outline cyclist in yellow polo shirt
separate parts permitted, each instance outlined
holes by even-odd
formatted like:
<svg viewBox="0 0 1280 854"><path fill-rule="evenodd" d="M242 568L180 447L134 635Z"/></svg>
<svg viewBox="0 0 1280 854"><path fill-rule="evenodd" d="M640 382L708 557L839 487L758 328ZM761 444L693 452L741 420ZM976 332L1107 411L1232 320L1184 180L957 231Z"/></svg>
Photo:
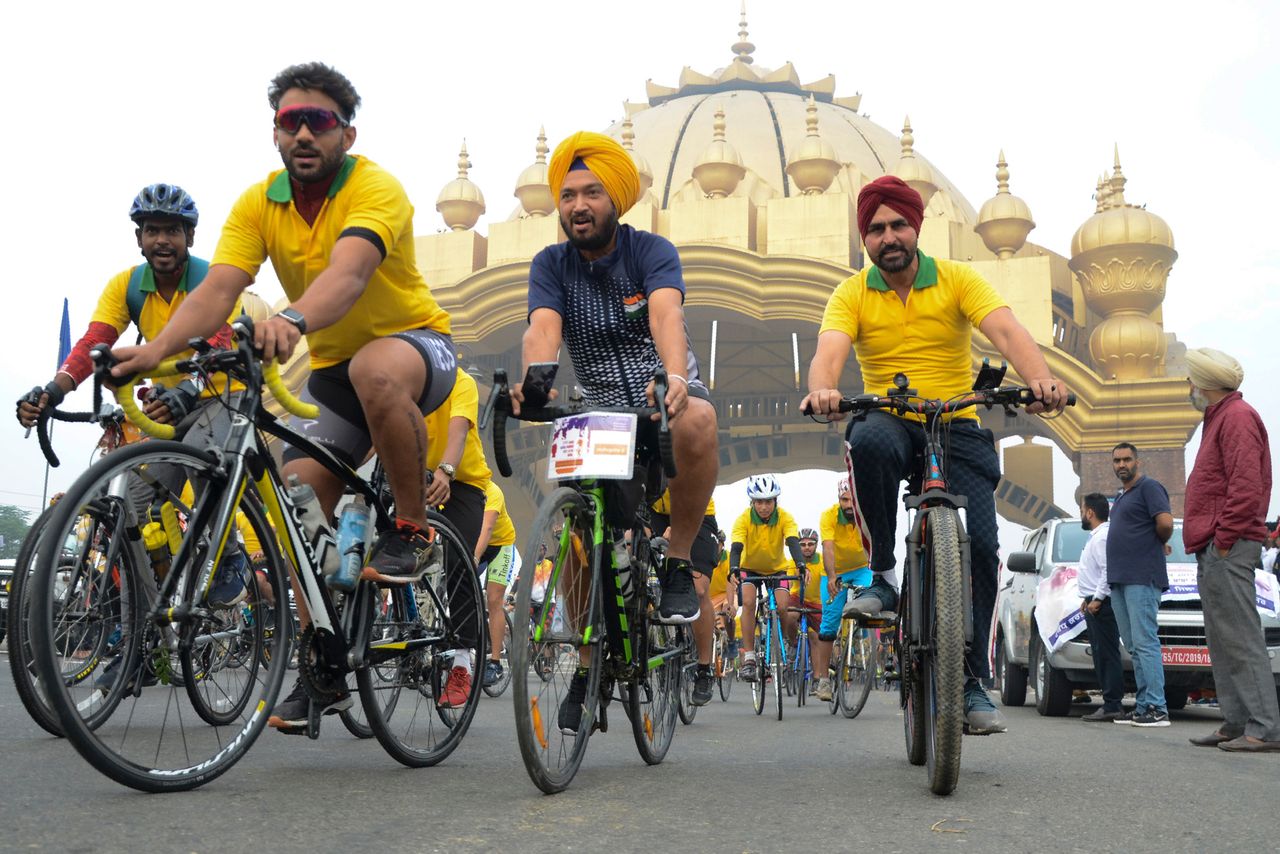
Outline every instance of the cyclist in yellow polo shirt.
<svg viewBox="0 0 1280 854"><path fill-rule="evenodd" d="M370 551L364 577L388 583L407 583L426 570L416 559L430 544L424 476L427 438L422 417L445 402L454 384L456 363L448 316L438 305L416 267L411 205L401 183L371 160L349 154L358 136L352 122L361 99L348 78L320 62L284 68L269 84L266 97L274 114L273 137L285 167L247 189L232 206L205 282L177 311L162 334L140 348L123 348L117 375L150 370L165 357L184 348L188 337L210 333L269 258L291 304L255 327L254 340L266 359L286 359L307 333L313 371L301 399L320 406L320 418L302 424L302 433L348 462L359 464L373 447L384 466L394 499L397 526L380 534ZM286 448L283 473L313 487L324 512L331 517L342 492L342 482L317 462ZM310 702L300 681L272 713L271 723L291 731L302 731ZM345 691L321 711L332 712L349 706L352 698Z"/></svg>
<svg viewBox="0 0 1280 854"><path fill-rule="evenodd" d="M477 429L479 392L475 380L460 369L455 369L455 382L447 401L424 418L428 440L425 466L430 478L427 490L427 506L440 508L441 512L458 530L464 543L478 556L486 514L487 492L492 477ZM439 704L447 708L464 705L471 692L474 667L471 649L452 649L452 661L448 678ZM461 613L471 613L470 584L455 583L452 588L456 591ZM450 563L447 570L457 568L456 563Z"/></svg>
<svg viewBox="0 0 1280 854"><path fill-rule="evenodd" d="M798 573L803 571L804 559L800 551L797 526L791 514L778 506L777 499L782 489L773 475L757 475L748 478L747 493L752 505L739 516L733 527L730 551L730 570L736 577L740 571L752 575L786 574L793 567ZM739 585L739 595L742 606L742 661L740 676L744 681L754 681L757 671L754 644L755 614L757 591L764 583L759 581ZM786 611L789 605L788 582L782 581L774 594L787 642L794 643L796 632L796 614ZM788 562L784 548L791 554Z"/></svg>
<svg viewBox="0 0 1280 854"><path fill-rule="evenodd" d="M814 670L819 676L816 692L818 699L830 700L833 688L828 672L833 643L839 631L847 592L839 589L840 584L847 583L862 587L870 586L872 578L863 544L863 537L855 511L848 476L842 476L837 482L838 501L822 513L820 519L820 533L822 544L822 562L825 573L822 595L822 617L817 642L813 647Z"/></svg>
<svg viewBox="0 0 1280 854"><path fill-rule="evenodd" d="M722 530L718 530L716 535L719 548L719 561L712 575L708 589L708 595L717 622L724 626L729 645L725 652L725 659L732 660L737 656L736 617L738 606L737 585L737 577L730 573L730 562L729 553L726 548L727 534Z"/></svg>
<svg viewBox="0 0 1280 854"><path fill-rule="evenodd" d="M713 498L709 503L694 538L690 553L690 561L694 587L699 603L699 615L692 624L699 660L690 701L697 706L706 705L712 698L714 676L712 665L715 620L710 593L712 580L721 550L717 539L718 525L715 515L715 506ZM669 488L651 505L653 529L670 540L671 502Z"/></svg>
<svg viewBox="0 0 1280 854"><path fill-rule="evenodd" d="M924 398L946 399L962 394L972 386L971 333L975 327L1001 352L1039 401L1028 410L1061 409L1066 404L1067 386L1052 374L1037 344L992 286L966 265L925 255L917 246L925 208L919 194L898 178L886 175L861 188L857 204L857 222L871 264L838 286L828 300L808 378L809 393L801 408L839 420L839 381L851 349L855 349L866 393L883 393L901 371ZM976 735L1003 731L1006 724L978 680L988 675L987 640L995 600L998 566L994 491L1001 474L992 436L969 411L954 418L949 435L948 485L951 492L967 496L967 527L970 536L973 642L966 657L966 730ZM869 555L875 579L868 589L845 609L851 612L869 613L896 608L897 594L886 575L893 572L897 502L902 480L911 476L916 452L924 446L923 429L917 421L877 410L851 424L846 435L856 509L871 533Z"/></svg>
<svg viewBox="0 0 1280 854"><path fill-rule="evenodd" d="M826 577L824 573L821 555L818 550L818 531L813 528L800 528L798 536L801 555L805 560L805 571L803 581L803 606L811 659L815 648L819 624L821 620L826 588ZM815 678L809 685L809 691L812 696L816 689L816 675L820 672L815 665L813 671ZM797 636L800 615L796 615L797 623Z"/></svg>
<svg viewBox="0 0 1280 854"><path fill-rule="evenodd" d="M486 579L486 592L490 640L489 657L482 676L484 686L490 686L501 680L503 673L501 658L505 623L503 607L504 595L510 584L517 565L516 545L516 530L506 508L505 495L492 479L486 486L486 500L482 530L476 549L476 559L481 573ZM463 694L461 703L465 703L468 694Z"/></svg>

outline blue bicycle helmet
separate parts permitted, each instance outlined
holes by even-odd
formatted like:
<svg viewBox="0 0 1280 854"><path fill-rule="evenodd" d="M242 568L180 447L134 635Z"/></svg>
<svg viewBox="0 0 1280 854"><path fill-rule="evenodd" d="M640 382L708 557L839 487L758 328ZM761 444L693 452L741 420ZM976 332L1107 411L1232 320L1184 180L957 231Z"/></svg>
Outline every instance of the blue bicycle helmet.
<svg viewBox="0 0 1280 854"><path fill-rule="evenodd" d="M187 192L177 185L158 183L143 188L134 199L129 212L130 219L140 225L143 220L149 217L168 217L182 219L194 227L198 224L199 215L195 202Z"/></svg>

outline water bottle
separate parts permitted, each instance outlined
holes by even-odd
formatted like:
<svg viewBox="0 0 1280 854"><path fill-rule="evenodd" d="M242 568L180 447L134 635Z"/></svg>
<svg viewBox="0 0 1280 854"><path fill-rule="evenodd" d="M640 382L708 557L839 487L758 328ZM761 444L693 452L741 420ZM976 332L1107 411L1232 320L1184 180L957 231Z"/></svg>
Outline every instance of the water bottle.
<svg viewBox="0 0 1280 854"><path fill-rule="evenodd" d="M151 562L152 568L158 579L163 579L166 575L170 566L171 558L169 546L169 540L161 523L152 520L144 525L141 532L144 544Z"/></svg>
<svg viewBox="0 0 1280 854"><path fill-rule="evenodd" d="M365 564L364 556L369 517L369 510L363 496L358 496L343 509L338 524L338 552L340 556L340 569L325 580L330 588L349 592L355 589Z"/></svg>
<svg viewBox="0 0 1280 854"><path fill-rule="evenodd" d="M619 536L614 540L613 553L613 559L618 581L618 587L625 602L631 602L634 597L634 590L633 575L628 547L624 536Z"/></svg>
<svg viewBox="0 0 1280 854"><path fill-rule="evenodd" d="M310 549L310 556L319 567L327 578L338 571L340 562L332 532L327 524L314 490L310 485L300 483L296 475L290 475L289 479L288 496L294 508L295 520L300 524Z"/></svg>

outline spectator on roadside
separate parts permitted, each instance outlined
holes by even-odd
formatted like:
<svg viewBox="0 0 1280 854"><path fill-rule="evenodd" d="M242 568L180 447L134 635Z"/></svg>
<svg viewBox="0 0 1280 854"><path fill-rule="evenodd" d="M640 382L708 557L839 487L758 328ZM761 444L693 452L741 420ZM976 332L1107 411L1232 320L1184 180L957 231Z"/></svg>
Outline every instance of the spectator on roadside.
<svg viewBox="0 0 1280 854"><path fill-rule="evenodd" d="M1113 469L1122 486L1110 510L1110 525L1106 548L1107 572L1114 612L1120 634L1131 656L1137 688L1135 710L1115 719L1113 723L1147 727L1170 726L1165 697L1163 661L1157 631L1158 608L1163 591L1168 588L1166 545L1173 532L1173 520L1167 489L1153 478L1143 475L1137 449L1131 443L1121 442L1113 448Z"/></svg>
<svg viewBox="0 0 1280 854"><path fill-rule="evenodd" d="M1111 593L1107 575L1107 546L1110 506L1105 496L1100 493L1091 493L1083 497L1080 509L1082 526L1092 533L1080 556L1077 583L1082 600L1081 607L1086 623L1095 676L1103 695L1103 706L1081 719L1087 722L1114 721L1124 715L1121 703L1124 694L1123 667L1120 652L1120 637L1110 597Z"/></svg>
<svg viewBox="0 0 1280 854"><path fill-rule="evenodd" d="M1269 573L1280 575L1280 570L1277 566L1277 558L1280 554L1278 539L1278 532L1280 532L1280 518L1277 521L1269 524L1267 528L1267 536L1264 542L1260 562L1260 568Z"/></svg>
<svg viewBox="0 0 1280 854"><path fill-rule="evenodd" d="M1212 734L1190 739L1197 746L1214 746L1230 752L1280 752L1280 710L1255 598L1254 573L1266 535L1265 516L1272 486L1271 465L1267 432L1258 412L1245 401L1239 391L1244 371L1236 359L1211 347L1187 351L1191 404L1204 413L1201 442L1187 485L1183 532L1185 549L1197 555L1197 580L1204 616L1206 635L1223 723Z"/></svg>

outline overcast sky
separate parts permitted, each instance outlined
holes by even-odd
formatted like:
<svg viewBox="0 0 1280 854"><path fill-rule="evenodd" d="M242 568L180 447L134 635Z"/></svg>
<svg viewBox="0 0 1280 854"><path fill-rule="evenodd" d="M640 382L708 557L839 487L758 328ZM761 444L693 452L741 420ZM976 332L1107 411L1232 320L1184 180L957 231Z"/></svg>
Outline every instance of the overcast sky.
<svg viewBox="0 0 1280 854"><path fill-rule="evenodd" d="M367 0L361 4L198 2L143 6L113 3L23 3L8 11L0 40L0 63L6 86L4 148L9 167L0 229L9 266L0 384L10 399L53 376L62 298L70 297L73 340L83 332L106 279L138 260L127 207L140 186L157 181L181 183L197 200L202 216L195 251L208 258L230 204L244 188L278 166L265 91L268 79L287 64L320 58L348 74L363 97L356 148L398 175L415 203L418 234L443 228L433 201L453 176L463 136L489 208L478 229L510 215L516 177L531 161L540 124L554 142L578 128L602 129L621 116L623 100L643 101L645 79L674 86L683 65L707 73L728 63L736 36L739 0L651 0L642 4L540 2L388 3ZM1170 222L1180 256L1168 282L1164 324L1190 346L1217 346L1239 357L1246 368L1245 393L1280 436L1280 386L1274 376L1280 276L1275 209L1280 157L1276 3L1078 2L1069 4L917 2L899 6L852 2L756 2L747 8L756 62L770 68L792 60L804 82L835 74L839 96L862 92L861 111L895 133L909 113L917 146L977 207L994 192L994 162L1001 147L1009 158L1013 191L1028 202L1038 225L1030 239L1067 256L1072 233L1092 212L1094 183L1119 143L1130 203L1143 204ZM12 423L0 433L0 503L37 506L44 469L36 443ZM57 443L65 462L52 476L51 488L64 488L89 458L89 428L61 428ZM263 295L274 300L279 286L262 282ZM1068 503L1075 483L1057 484Z"/></svg>

